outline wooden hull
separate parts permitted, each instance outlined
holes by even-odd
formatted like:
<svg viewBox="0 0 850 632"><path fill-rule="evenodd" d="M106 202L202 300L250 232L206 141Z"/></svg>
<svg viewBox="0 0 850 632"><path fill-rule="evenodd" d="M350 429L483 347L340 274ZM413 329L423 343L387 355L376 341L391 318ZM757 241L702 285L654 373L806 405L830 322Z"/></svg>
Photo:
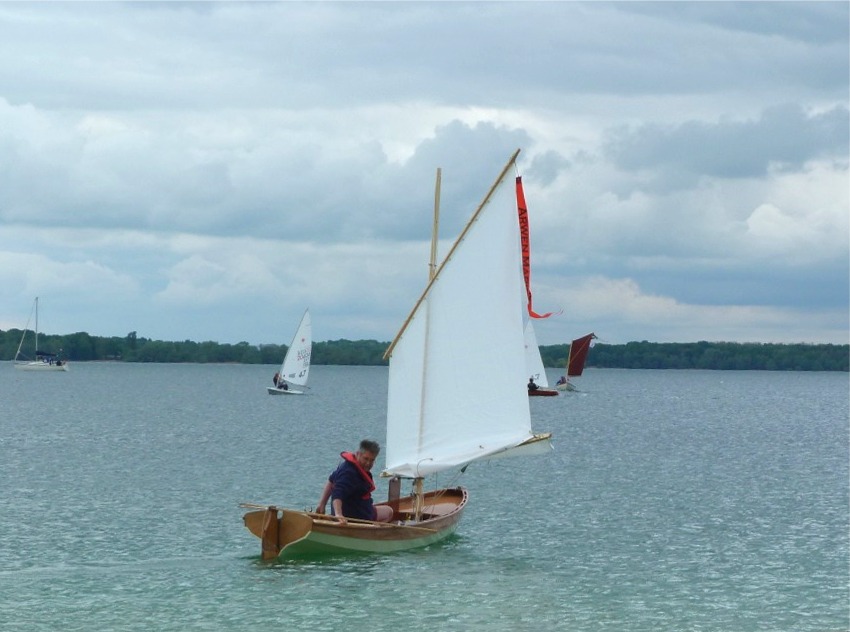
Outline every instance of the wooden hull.
<svg viewBox="0 0 850 632"><path fill-rule="evenodd" d="M246 513L243 517L244 525L262 541L262 559L314 556L345 553L389 553L423 547L440 541L455 532L468 498L466 489L458 487L425 493L423 519L415 523L409 520L413 507L413 496L399 499L393 523L377 523L369 521L351 521L343 526L333 517L308 512L271 507Z"/></svg>
<svg viewBox="0 0 850 632"><path fill-rule="evenodd" d="M61 364L51 364L46 362L34 361L35 362L17 363L14 365L16 369L27 371L38 371L42 372L49 371L68 371L68 364L64 362Z"/></svg>
<svg viewBox="0 0 850 632"><path fill-rule="evenodd" d="M290 388L285 390L274 387L267 387L268 393L272 395L303 395L305 391L294 390L296 389Z"/></svg>
<svg viewBox="0 0 850 632"><path fill-rule="evenodd" d="M544 388L539 388L535 390L529 390L528 393L529 397L535 397L533 396L542 397L549 397L558 395L558 391Z"/></svg>

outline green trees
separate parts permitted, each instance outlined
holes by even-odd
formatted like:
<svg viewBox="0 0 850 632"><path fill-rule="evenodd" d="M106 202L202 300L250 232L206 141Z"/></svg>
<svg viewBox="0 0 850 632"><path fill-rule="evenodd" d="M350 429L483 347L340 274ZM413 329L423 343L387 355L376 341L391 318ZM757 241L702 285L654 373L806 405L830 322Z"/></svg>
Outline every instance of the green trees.
<svg viewBox="0 0 850 632"><path fill-rule="evenodd" d="M591 348L587 362L588 366L603 368L753 370L836 371L850 371L850 345L816 344L730 343L724 342L712 343L703 341L694 343L652 343L643 341L617 345L599 343ZM545 366L565 366L569 345L556 345L551 347L540 347Z"/></svg>
<svg viewBox="0 0 850 632"><path fill-rule="evenodd" d="M317 364L346 365L385 365L388 363L383 360L383 355L389 344L371 340L352 341L344 339L335 341L314 343L312 351L312 363Z"/></svg>
<svg viewBox="0 0 850 632"><path fill-rule="evenodd" d="M603 368L748 370L850 371L850 345L701 342L689 343L655 343L641 341L618 345L599 343L590 349L587 366ZM247 342L224 344L211 341L199 342L188 340L173 342L147 339L132 331L124 337L96 337L84 332L63 335L39 335L39 349L57 353L61 348L63 357L73 361L111 360L129 362L278 364L283 360L287 346L274 344L253 345ZM382 356L389 343L372 340L339 340L313 343L312 363L318 365L387 365ZM4 332L0 329L0 360L13 360L23 330L12 329ZM569 346L561 344L540 347L544 365L548 367L565 367Z"/></svg>

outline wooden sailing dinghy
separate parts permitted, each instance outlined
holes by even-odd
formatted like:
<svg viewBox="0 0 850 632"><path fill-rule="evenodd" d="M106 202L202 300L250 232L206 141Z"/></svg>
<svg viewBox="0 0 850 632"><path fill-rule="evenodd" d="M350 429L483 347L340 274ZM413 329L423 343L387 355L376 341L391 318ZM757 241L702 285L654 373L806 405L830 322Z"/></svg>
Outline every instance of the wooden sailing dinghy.
<svg viewBox="0 0 850 632"><path fill-rule="evenodd" d="M257 510L245 514L244 521L247 528L262 541L261 548L262 559L278 558L285 549L286 557L295 557L357 552L366 553L387 553L421 547L440 541L455 531L467 499L467 493L462 487L425 493L422 498L423 508L417 521L415 507L415 495L394 502L394 524L348 518L348 524L342 525L332 516L310 512L257 505ZM248 508L253 506L246 503L241 506Z"/></svg>
<svg viewBox="0 0 850 632"><path fill-rule="evenodd" d="M515 163L519 150L511 158L438 268L435 264L440 182L438 170L430 281L388 349L389 373L384 476L390 476L388 505L393 508L393 523L352 520L343 525L331 516L262 505L243 505L254 510L242 517L247 528L262 541L262 558L348 551L384 553L420 547L440 541L456 530L469 496L463 487L445 488L423 493L423 478L440 472L461 471L471 462L512 455L536 454L550 451L549 434L532 433L524 362L523 312L517 298L524 291L513 189L505 183L507 173ZM412 493L400 498L401 480L412 482Z"/></svg>

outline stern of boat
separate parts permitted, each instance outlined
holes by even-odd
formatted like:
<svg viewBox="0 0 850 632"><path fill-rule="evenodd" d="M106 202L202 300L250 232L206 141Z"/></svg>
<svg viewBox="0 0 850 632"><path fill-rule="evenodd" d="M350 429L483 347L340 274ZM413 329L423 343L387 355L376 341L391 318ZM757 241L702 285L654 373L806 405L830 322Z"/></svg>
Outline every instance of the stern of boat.
<svg viewBox="0 0 850 632"><path fill-rule="evenodd" d="M272 505L264 509L250 512L243 515L243 521L247 529L261 540L261 556L263 560L276 559L284 548L308 536L312 528L312 520L306 515L300 512L286 511Z"/></svg>

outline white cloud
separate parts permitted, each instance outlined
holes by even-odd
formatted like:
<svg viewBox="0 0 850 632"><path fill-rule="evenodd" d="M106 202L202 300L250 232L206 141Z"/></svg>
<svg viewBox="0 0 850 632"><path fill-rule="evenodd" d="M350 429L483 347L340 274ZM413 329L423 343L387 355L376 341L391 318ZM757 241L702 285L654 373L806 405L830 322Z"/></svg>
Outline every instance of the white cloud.
<svg viewBox="0 0 850 632"><path fill-rule="evenodd" d="M552 317L537 327L539 344L561 344L590 331L595 331L602 341L615 344L635 340L647 340L657 342L690 342L694 341L763 342L762 338L753 338L752 322L760 323L761 331L769 332L769 341L789 343L839 341L835 334L848 326L847 312L843 310L808 310L804 308L780 308L771 306L690 304L678 301L670 297L645 293L633 279L614 279L595 277L582 279L572 288L551 293L550 297L565 308L565 315ZM798 326L800 319L806 322L806 329ZM624 330L631 332L628 340L623 337ZM552 307L541 303L541 307Z"/></svg>
<svg viewBox="0 0 850 632"><path fill-rule="evenodd" d="M317 336L390 339L422 286L436 167L443 168L441 236L454 237L508 156L518 146L531 216L534 295L544 309L565 307L551 343L593 328L604 339L687 339L800 340L816 332L824 341L847 342L848 266L848 7L844 4L606 3L180 3L0 4L0 262L5 263L0 322L16 321L35 293L51 292L63 328L105 335L130 332L155 337L278 342L283 321L296 322L307 303L315 308Z"/></svg>
<svg viewBox="0 0 850 632"><path fill-rule="evenodd" d="M778 255L804 263L824 259L837 258L846 255L850 230L850 218L847 213L849 193L846 172L842 173L830 165L821 163L812 165L805 171L779 176L773 192L775 203L766 202L758 206L746 220L747 231L752 245L762 256Z"/></svg>

